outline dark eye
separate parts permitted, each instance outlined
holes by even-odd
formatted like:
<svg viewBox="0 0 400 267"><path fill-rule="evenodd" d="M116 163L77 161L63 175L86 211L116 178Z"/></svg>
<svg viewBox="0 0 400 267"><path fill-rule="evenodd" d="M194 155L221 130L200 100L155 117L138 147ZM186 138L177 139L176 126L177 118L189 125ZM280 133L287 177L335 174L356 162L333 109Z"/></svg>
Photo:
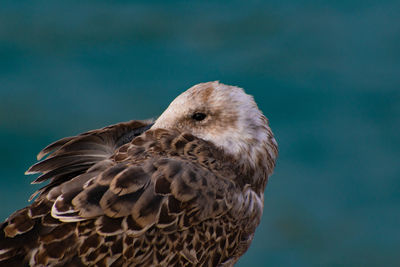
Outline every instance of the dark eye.
<svg viewBox="0 0 400 267"><path fill-rule="evenodd" d="M192 115L192 119L193 119L197 121L201 121L205 119L207 115L203 113L195 113Z"/></svg>

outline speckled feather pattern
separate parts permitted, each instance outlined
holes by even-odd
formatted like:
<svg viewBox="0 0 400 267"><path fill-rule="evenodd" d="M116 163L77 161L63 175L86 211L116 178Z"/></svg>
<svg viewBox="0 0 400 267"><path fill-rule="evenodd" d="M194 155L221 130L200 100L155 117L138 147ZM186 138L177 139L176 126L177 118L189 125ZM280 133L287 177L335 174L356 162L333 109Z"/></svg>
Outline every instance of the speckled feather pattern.
<svg viewBox="0 0 400 267"><path fill-rule="evenodd" d="M248 162L241 156L226 152L222 146L194 135L192 131L176 127L153 127L151 121L134 121L118 124L72 137L62 139L48 146L38 155L39 159L47 157L30 168L27 173L41 173L34 183L50 182L37 192L37 196L31 205L12 214L0 227L0 266L232 266L249 247L261 218L263 206L263 191L275 165L277 146L266 120L262 115L266 139L259 146L255 162Z"/></svg>

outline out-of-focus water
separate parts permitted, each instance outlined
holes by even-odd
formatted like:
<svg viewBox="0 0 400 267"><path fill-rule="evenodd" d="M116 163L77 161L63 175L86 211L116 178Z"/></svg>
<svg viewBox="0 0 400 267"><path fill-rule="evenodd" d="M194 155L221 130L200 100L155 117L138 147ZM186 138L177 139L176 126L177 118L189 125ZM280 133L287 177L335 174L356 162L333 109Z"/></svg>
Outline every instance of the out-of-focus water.
<svg viewBox="0 0 400 267"><path fill-rule="evenodd" d="M280 156L276 170L266 189L264 216L252 245L237 266L400 266L400 139L400 26L398 1L233 1L229 3L202 1L135 2L125 1L33 1L2 1L0 13L0 220L6 218L11 212L28 204L27 198L38 187L28 184L33 179L22 174L34 162L36 153L47 144L59 138L121 121L156 117L180 92L199 82L214 80L243 87L252 95L269 119L280 146Z"/></svg>

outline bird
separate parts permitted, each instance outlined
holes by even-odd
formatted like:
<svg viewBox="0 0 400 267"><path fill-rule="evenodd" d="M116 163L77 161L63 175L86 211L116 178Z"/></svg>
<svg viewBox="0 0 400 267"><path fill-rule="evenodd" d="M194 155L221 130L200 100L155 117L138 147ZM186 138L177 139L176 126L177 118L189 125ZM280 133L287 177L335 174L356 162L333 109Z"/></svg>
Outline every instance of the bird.
<svg viewBox="0 0 400 267"><path fill-rule="evenodd" d="M38 162L29 168L25 174L40 174L32 183L48 182L31 196L32 204L15 212L0 224L0 266L233 266L249 247L262 217L266 184L274 169L278 153L278 146L267 119L260 110L252 97L241 88L214 81L197 84L185 91L172 101L166 110L156 120L134 120L116 124L58 140L44 148L37 156Z"/></svg>

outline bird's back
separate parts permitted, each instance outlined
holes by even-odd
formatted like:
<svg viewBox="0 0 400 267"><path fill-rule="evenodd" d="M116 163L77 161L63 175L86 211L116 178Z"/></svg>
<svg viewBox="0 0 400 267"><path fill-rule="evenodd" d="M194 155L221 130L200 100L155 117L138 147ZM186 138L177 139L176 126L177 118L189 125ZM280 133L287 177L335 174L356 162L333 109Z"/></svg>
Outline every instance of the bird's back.
<svg viewBox="0 0 400 267"><path fill-rule="evenodd" d="M210 143L188 134L164 130L148 130L150 124L136 121L92 131L75 137L63 139L44 149L39 156L43 156L53 151L47 158L31 167L28 173L41 173L36 182L50 180L49 184L39 191L39 196L31 205L12 214L0 227L0 266L45 266L49 265L56 266L152 266L156 265L203 266L232 265L247 250L260 219L262 208L261 196L245 185L248 173L240 171L239 164Z"/></svg>

